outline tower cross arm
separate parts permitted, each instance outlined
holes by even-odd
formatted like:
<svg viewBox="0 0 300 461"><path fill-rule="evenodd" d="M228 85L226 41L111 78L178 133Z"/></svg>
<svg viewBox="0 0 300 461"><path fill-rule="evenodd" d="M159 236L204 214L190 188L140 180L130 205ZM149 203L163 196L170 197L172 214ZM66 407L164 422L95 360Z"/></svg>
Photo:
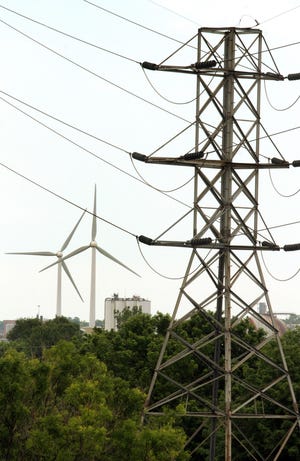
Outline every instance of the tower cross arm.
<svg viewBox="0 0 300 461"><path fill-rule="evenodd" d="M266 162L262 163L256 162L250 163L246 162L232 162L224 160L211 160L202 158L204 154L203 152L195 153L194 155L188 154L177 157L148 157L145 155L140 153L134 152L131 158L151 164L160 164L180 166L187 166L218 169L228 166L232 167L234 169L251 169L255 170L262 169L276 169L289 168L292 164L286 161L279 159L281 161L275 162Z"/></svg>
<svg viewBox="0 0 300 461"><path fill-rule="evenodd" d="M158 240L154 240L150 238L143 235L139 235L138 240L142 243L152 246L178 247L187 248L201 248L221 250L229 249L230 250L248 250L253 251L257 250L262 251L280 251L282 248L276 244L272 244L268 242L263 242L258 245L243 245L227 244L215 242L210 238L194 238L190 240L184 241ZM283 248L286 251L295 251L295 249L291 250L285 248L289 245L285 245ZM300 249L300 245L297 245L297 249Z"/></svg>
<svg viewBox="0 0 300 461"><path fill-rule="evenodd" d="M225 67L222 67L222 63L217 67L216 67L218 63L214 60L206 60L208 61L203 61L184 66L176 65L162 65L149 62L145 61L141 64L142 68L149 70L155 70L169 72L182 73L196 75L194 74L199 74L212 75L218 77L222 77L229 74L237 78L247 78L267 80L283 81L285 77L279 73L271 72L244 71L237 69L229 69ZM290 74L289 80L294 80L293 75L299 75L297 74Z"/></svg>

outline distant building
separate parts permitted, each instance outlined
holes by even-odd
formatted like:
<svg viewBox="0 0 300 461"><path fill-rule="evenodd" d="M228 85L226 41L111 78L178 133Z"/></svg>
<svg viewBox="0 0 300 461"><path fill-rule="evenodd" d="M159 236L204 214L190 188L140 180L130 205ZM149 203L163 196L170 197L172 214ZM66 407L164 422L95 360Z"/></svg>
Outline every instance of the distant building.
<svg viewBox="0 0 300 461"><path fill-rule="evenodd" d="M271 335L271 330L267 327L266 323L268 323L272 325L272 319L270 315L267 311L267 307L265 303L261 302L258 306L258 312L261 318L261 319L251 316L249 319L253 326L257 329L263 329L267 335ZM273 318L274 320L273 325L275 329L279 331L279 336L281 336L287 331L288 327L286 323L282 320L277 317L275 313L274 312Z"/></svg>
<svg viewBox="0 0 300 461"><path fill-rule="evenodd" d="M3 337L6 338L8 333L13 329L16 323L16 320L3 320Z"/></svg>
<svg viewBox="0 0 300 461"><path fill-rule="evenodd" d="M113 297L105 299L104 316L104 330L117 330L117 321L116 314L121 313L126 307L131 309L136 307L142 312L147 314L151 314L151 301L147 300L136 295L133 295L132 298L119 298L119 294L114 294Z"/></svg>

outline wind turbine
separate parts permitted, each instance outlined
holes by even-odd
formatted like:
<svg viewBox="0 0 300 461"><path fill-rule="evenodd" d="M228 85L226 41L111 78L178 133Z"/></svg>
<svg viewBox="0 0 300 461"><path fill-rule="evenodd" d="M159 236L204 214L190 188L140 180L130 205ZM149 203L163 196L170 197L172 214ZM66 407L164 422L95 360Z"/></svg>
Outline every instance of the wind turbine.
<svg viewBox="0 0 300 461"><path fill-rule="evenodd" d="M56 256L59 260L55 263L58 267L57 272L57 293L56 312L56 316L61 316L62 312L62 268L68 277L80 298L83 302L83 299L74 281L66 264L63 259L63 252L69 244L75 232L85 213L85 210L71 232L61 247L57 252L44 251L22 252L10 252L5 254L16 255L21 255L48 256Z"/></svg>
<svg viewBox="0 0 300 461"><path fill-rule="evenodd" d="M72 252L66 256L62 258L62 262L90 248L91 248L91 274L90 297L90 307L89 322L89 326L93 328L95 325L95 316L96 294L96 251L120 265L126 269L139 277L139 275L120 261L99 246L96 241L97 230L96 195L96 186L95 184L94 193L93 215L91 237L91 242L87 245L80 247ZM42 271L58 263L57 262L42 269Z"/></svg>

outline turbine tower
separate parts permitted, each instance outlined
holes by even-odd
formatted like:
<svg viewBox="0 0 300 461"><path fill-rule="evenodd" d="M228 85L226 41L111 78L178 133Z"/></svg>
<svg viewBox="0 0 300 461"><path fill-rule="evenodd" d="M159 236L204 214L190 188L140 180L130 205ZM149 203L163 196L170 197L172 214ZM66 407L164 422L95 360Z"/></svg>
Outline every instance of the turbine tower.
<svg viewBox="0 0 300 461"><path fill-rule="evenodd" d="M80 247L69 254L62 258L62 262L74 256L91 248L91 274L90 297L90 305L89 322L89 326L93 328L95 325L96 316L95 318L96 306L96 254L97 250L99 253L115 262L134 274L140 277L138 274L124 264L98 245L96 241L97 231L97 204L96 200L97 192L95 184L94 193L93 210L93 214L91 234L91 242L87 245ZM57 262L50 265L43 269L44 270L56 264Z"/></svg>
<svg viewBox="0 0 300 461"><path fill-rule="evenodd" d="M81 300L84 301L75 283L67 266L63 260L63 252L68 246L83 217L86 211L84 211L71 232L61 247L57 252L45 251L21 252L10 252L5 254L16 255L28 255L49 257L56 256L58 260L57 261L57 288L56 311L56 315L57 317L62 315L62 269L64 270Z"/></svg>
<svg viewBox="0 0 300 461"><path fill-rule="evenodd" d="M188 436L187 447L192 460L207 459L274 461L279 459L300 420L298 406L274 316L260 261L260 253L280 250L291 251L300 249L300 244L278 246L258 211L260 171L300 165L298 160L290 163L283 158L273 158L268 162L261 162L259 144L261 124L260 120L261 80L283 81L259 29L225 28L202 28L198 30L197 62L189 66L143 63L143 67L150 70L183 73L196 79L197 87L195 129L195 151L173 157L133 153L133 158L146 163L194 168L194 178L191 232L184 241L155 239L145 236L139 236L140 242L153 246L190 248L191 253L171 319L153 375L145 405L144 419L163 417L170 412L184 427ZM264 325L268 335L254 342L238 333L240 324L246 318L254 318ZM183 330L186 322L192 318L207 325L204 336L195 337ZM266 303L270 323L254 308L261 300ZM266 449L263 434L264 430L273 444L271 452ZM291 74L287 79L294 80L298 74ZM261 431L261 441L253 435ZM271 346L278 359L270 352ZM286 397L282 402L283 391Z"/></svg>

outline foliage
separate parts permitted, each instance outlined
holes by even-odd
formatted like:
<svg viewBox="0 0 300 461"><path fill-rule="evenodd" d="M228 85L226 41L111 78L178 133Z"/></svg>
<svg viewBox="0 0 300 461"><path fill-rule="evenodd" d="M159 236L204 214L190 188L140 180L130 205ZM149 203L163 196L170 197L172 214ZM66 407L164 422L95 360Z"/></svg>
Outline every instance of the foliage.
<svg viewBox="0 0 300 461"><path fill-rule="evenodd" d="M290 314L289 317L284 320L286 324L296 325L300 325L300 315L294 314Z"/></svg>
<svg viewBox="0 0 300 461"><path fill-rule="evenodd" d="M152 316L142 313L127 316L127 312L125 313L126 318L121 323L118 331L108 331L97 329L94 335L93 335L78 343L82 353L93 352L99 359L107 364L109 370L119 377L127 381L133 387L139 387L144 393L147 390L151 377L159 352L161 345L169 320L169 315L159 314Z"/></svg>
<svg viewBox="0 0 300 461"><path fill-rule="evenodd" d="M80 336L80 328L78 323L69 320L64 317L57 317L54 319L45 321L41 318L23 319L19 319L14 327L8 334L8 339L16 342L15 346L19 349L24 351L32 357L37 357L42 358L43 350L50 347L63 339L70 340L75 336Z"/></svg>
<svg viewBox="0 0 300 461"><path fill-rule="evenodd" d="M182 431L164 423L161 427L140 427L141 411L145 396L140 390L133 388L125 381L110 374L106 366L91 353L81 354L73 342L61 340L57 345L45 350L41 360L30 358L12 348L8 349L0 359L0 459L14 461L56 460L67 461L119 461L126 460L138 461L142 460L161 461L163 449L170 454L170 460L182 449L185 438Z"/></svg>
<svg viewBox="0 0 300 461"><path fill-rule="evenodd" d="M121 311L117 310L114 314L114 316L116 320L116 323L117 329L120 329L121 325L124 323L133 316L137 315L142 313L142 309L141 306L135 306L131 307L127 306L122 310Z"/></svg>
<svg viewBox="0 0 300 461"><path fill-rule="evenodd" d="M119 331L106 331L97 328L92 335L80 335L78 323L62 318L43 323L38 319L20 320L10 334L11 341L3 345L0 357L0 459L16 461L82 461L190 461L208 458L207 449L201 448L192 455L183 450L187 434L196 429L184 416L186 403L174 401L174 408L167 410L164 417L146 419L144 426L140 424L143 405L164 337L171 317L159 313L153 316L137 312L133 315L126 312L120 323ZM250 430L250 440L259 448L271 450L287 431L288 420L274 426L273 421L261 420L258 424L246 419L241 422L239 430ZM300 329L295 329L285 334L282 340L297 399L300 400L300 368L298 358L300 354ZM253 358L240 367L240 377L261 389L269 379L270 369L265 362ZM193 343L208 333L210 326L206 319L196 316L178 326L177 332L186 341ZM172 372L179 382L193 382L206 367L200 361L192 360L187 367L184 361L173 365ZM262 339L263 332L255 330L248 321L243 321L231 332L236 338L245 339L254 346ZM297 461L300 457L300 443L298 435L295 431L278 460ZM280 399L283 405L290 405L290 394L285 379L268 391L269 395ZM270 341L261 351L277 362L278 349ZM182 349L174 339L170 338L165 357L170 357ZM223 460L224 438L221 432L217 439L216 461ZM158 398L170 390L168 382L159 382L155 392ZM244 352L238 342L233 344L233 361ZM202 403L189 398L189 411L197 411ZM210 428L204 425L198 436L204 438L208 435ZM236 448L235 453L241 459L248 461L247 455ZM211 388L207 387L207 400L211 400ZM221 341L220 348L222 361L224 345ZM175 418L181 404L181 417ZM220 382L220 399L224 390Z"/></svg>

